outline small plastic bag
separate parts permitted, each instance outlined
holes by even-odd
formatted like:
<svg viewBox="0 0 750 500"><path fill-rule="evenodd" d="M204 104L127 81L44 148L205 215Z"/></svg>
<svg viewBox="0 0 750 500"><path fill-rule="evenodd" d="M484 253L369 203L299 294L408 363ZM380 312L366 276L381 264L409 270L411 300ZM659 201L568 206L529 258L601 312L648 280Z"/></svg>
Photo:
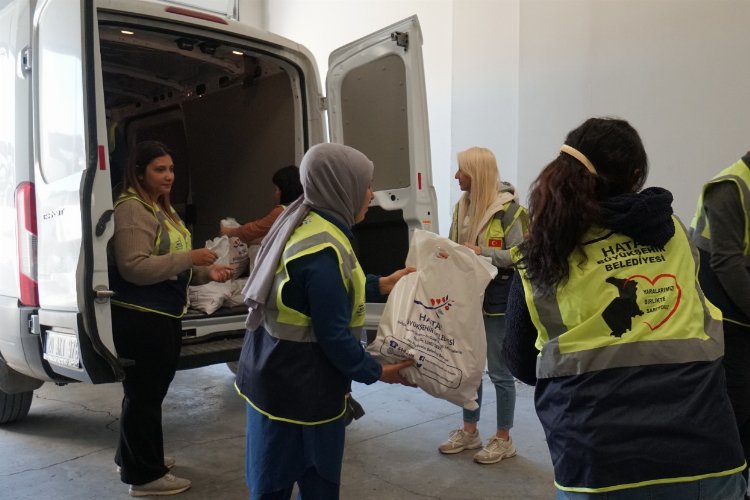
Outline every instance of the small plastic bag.
<svg viewBox="0 0 750 500"><path fill-rule="evenodd" d="M248 254L248 246L238 238L234 237L222 236L206 241L205 246L217 253L218 257L216 263L232 266L233 270L232 279L237 279L247 272L249 259Z"/></svg>

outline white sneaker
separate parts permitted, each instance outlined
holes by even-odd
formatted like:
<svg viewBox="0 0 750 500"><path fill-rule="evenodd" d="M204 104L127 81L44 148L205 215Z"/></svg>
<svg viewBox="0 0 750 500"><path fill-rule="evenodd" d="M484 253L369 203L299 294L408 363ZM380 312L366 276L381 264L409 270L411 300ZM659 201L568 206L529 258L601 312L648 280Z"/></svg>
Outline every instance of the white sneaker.
<svg viewBox="0 0 750 500"><path fill-rule="evenodd" d="M496 436L492 436L482 450L474 455L474 461L481 464L491 464L499 462L505 458L509 458L513 457L518 453L514 446L510 437L506 441Z"/></svg>
<svg viewBox="0 0 750 500"><path fill-rule="evenodd" d="M142 485L131 485L129 489L129 495L135 497L150 496L173 495L183 492L190 488L191 484L190 480L176 477L170 473L168 473L158 479Z"/></svg>
<svg viewBox="0 0 750 500"><path fill-rule="evenodd" d="M170 456L164 456L164 465L170 470L175 466L176 462L175 458ZM116 470L119 474L121 471L121 466L117 465L116 466Z"/></svg>
<svg viewBox="0 0 750 500"><path fill-rule="evenodd" d="M454 454L469 449L476 449L482 447L481 439L479 438L478 431L474 431L474 433L469 433L462 429L456 429L450 432L449 439L439 446L439 451L444 454Z"/></svg>

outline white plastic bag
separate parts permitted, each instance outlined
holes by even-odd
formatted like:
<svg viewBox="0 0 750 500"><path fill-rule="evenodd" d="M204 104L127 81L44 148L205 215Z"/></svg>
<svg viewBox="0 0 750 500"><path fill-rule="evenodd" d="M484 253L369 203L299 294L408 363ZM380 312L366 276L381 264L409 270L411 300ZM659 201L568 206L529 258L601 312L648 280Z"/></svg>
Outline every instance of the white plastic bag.
<svg viewBox="0 0 750 500"><path fill-rule="evenodd" d="M231 217L226 217L228 218L222 219L219 224L223 227L232 228L240 227L240 225L235 219Z"/></svg>
<svg viewBox="0 0 750 500"><path fill-rule="evenodd" d="M221 236L205 242L205 247L213 251L217 254L217 260L214 262L217 264L230 265L229 256L229 249L230 245L228 236Z"/></svg>
<svg viewBox="0 0 750 500"><path fill-rule="evenodd" d="M207 314L212 314L222 306L226 300L230 298L232 293L231 282L226 282L222 283L213 281L203 285L190 286L188 292L190 308L203 312Z"/></svg>
<svg viewBox="0 0 750 500"><path fill-rule="evenodd" d="M225 307L232 307L244 305L244 295L241 293L247 281L246 277L231 281L230 291L230 295L224 302Z"/></svg>
<svg viewBox="0 0 750 500"><path fill-rule="evenodd" d="M482 301L485 288L497 272L496 268L467 248L431 232L416 229L412 238L406 264L418 270L402 278L396 285L390 294L381 319L375 341L367 347L370 355L390 363L412 358L416 361L415 365L402 371L403 376L430 394L449 401L470 410L477 409L476 394L486 363L486 341L482 312Z"/></svg>
<svg viewBox="0 0 750 500"><path fill-rule="evenodd" d="M248 246L237 237L220 236L206 242L205 247L210 249L217 253L218 257L216 263L232 266L233 270L232 279L236 279L243 275L247 270L248 266Z"/></svg>

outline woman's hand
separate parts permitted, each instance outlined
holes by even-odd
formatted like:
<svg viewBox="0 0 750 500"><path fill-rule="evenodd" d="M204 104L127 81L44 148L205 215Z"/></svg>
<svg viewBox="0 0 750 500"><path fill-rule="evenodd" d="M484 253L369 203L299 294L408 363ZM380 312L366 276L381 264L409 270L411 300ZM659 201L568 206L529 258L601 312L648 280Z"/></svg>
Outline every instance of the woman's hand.
<svg viewBox="0 0 750 500"><path fill-rule="evenodd" d="M209 278L213 281L222 282L229 280L232 276L234 269L232 266L225 265L221 264L217 264L211 266L208 271Z"/></svg>
<svg viewBox="0 0 750 500"><path fill-rule="evenodd" d="M402 277L417 270L413 267L408 267L396 271L388 276L379 278L379 291L381 295L386 295L390 293L395 285Z"/></svg>
<svg viewBox="0 0 750 500"><path fill-rule="evenodd" d="M222 225L220 225L219 232L219 236L225 236L232 237L236 236L236 228L233 228Z"/></svg>
<svg viewBox="0 0 750 500"><path fill-rule="evenodd" d="M213 264L218 258L217 254L213 251L207 248L202 248L198 249L191 250L191 256L193 265L198 266L205 266Z"/></svg>
<svg viewBox="0 0 750 500"><path fill-rule="evenodd" d="M416 385L411 383L400 374L400 370L408 367L414 365L414 360L407 360L402 362L391 364L383 364L380 380L389 384L398 383L411 387L416 387Z"/></svg>
<svg viewBox="0 0 750 500"><path fill-rule="evenodd" d="M477 255L481 255L481 247L477 245L473 245L473 244L466 242L468 243L464 243L463 247L464 246L470 249Z"/></svg>

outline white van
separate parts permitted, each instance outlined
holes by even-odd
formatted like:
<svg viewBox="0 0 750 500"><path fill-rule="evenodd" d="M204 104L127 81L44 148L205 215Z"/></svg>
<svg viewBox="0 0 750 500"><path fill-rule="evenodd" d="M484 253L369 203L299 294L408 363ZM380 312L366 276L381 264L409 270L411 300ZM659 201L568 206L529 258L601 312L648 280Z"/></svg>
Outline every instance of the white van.
<svg viewBox="0 0 750 500"><path fill-rule="evenodd" d="M243 222L264 215L272 206L270 177L277 168L298 163L309 146L326 140L326 111L331 140L361 149L376 165L374 181L375 198L364 222L355 228L357 254L366 273L386 274L403 266L413 229L437 230L436 196L432 185L420 29L414 16L333 52L324 97L315 63L309 50L289 40L212 13L164 2L137 0L0 0L0 313L0 424L19 419L27 415L34 390L46 382L65 384L71 382L107 383L122 380L128 360L119 358L112 339L106 248L113 233L113 190L120 181L127 155L138 141L156 138L172 148L177 173L171 201L193 233L196 246L217 235L220 219L230 215ZM181 369L237 360L243 339L245 311L241 306L207 315L191 312L183 319L184 342ZM368 303L368 327L375 328L382 306Z"/></svg>

